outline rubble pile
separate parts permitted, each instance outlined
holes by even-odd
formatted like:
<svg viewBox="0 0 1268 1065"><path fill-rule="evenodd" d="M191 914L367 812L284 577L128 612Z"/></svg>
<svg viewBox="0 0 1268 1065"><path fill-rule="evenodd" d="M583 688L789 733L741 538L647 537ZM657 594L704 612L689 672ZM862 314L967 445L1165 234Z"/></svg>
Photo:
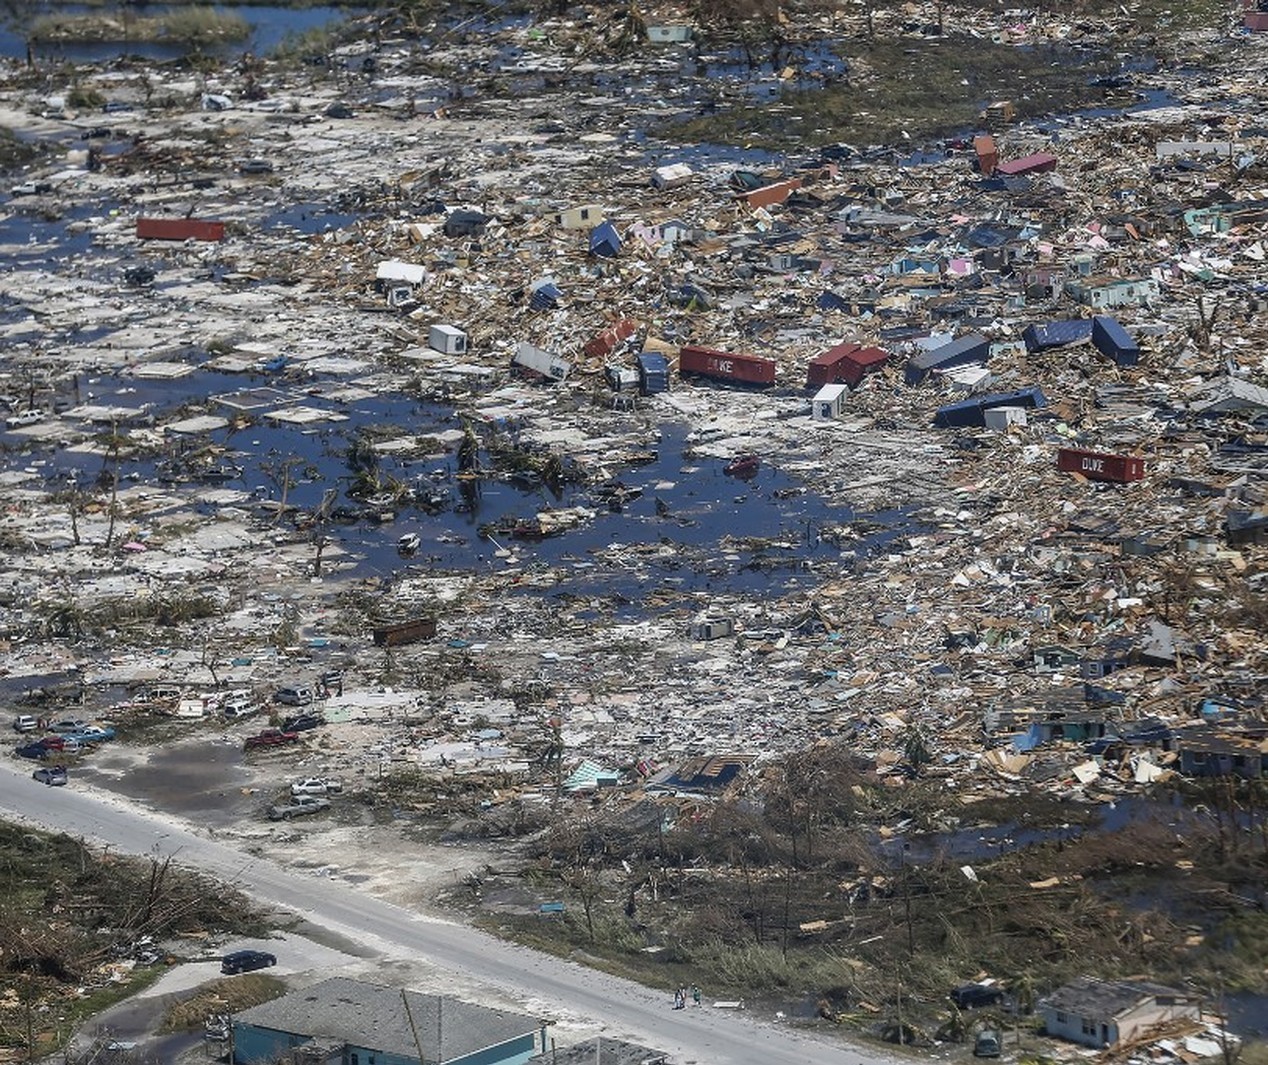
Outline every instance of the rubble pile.
<svg viewBox="0 0 1268 1065"><path fill-rule="evenodd" d="M74 670L125 718L119 689L161 683L207 693L194 717L217 710L212 688L268 690L327 663L341 664L349 687L325 698L322 762L352 772L405 764L451 776L497 774L492 804L622 788L627 799L696 803L783 754L843 740L896 789L916 771L970 802L1036 794L1100 804L1179 776L1262 775L1268 744L1263 722L1268 362L1264 359L1268 201L1259 41L1222 37L1239 72L1219 84L1164 69L1132 81L1143 103L1104 114L1009 122L1012 105L988 109L992 129L916 152L842 145L787 154L656 140L670 103L572 87L588 70L551 44L552 24L515 24L467 55L483 64L515 41L523 53L497 76L541 79L509 100L420 70L406 41L343 50L346 84L262 63L217 75L154 71L142 95L106 68L82 79L130 110L73 115L19 86L4 90L5 119L60 148L4 206L4 401L9 408L0 549L6 575L4 668L16 679ZM434 618L435 637L394 647L384 625ZM628 60L631 80L674 66L651 44Z"/></svg>

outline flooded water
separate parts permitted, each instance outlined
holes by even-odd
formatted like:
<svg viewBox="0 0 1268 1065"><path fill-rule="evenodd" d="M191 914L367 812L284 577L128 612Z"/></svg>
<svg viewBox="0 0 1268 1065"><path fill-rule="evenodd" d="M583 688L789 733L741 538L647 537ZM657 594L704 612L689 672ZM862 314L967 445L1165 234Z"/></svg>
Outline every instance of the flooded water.
<svg viewBox="0 0 1268 1065"><path fill-rule="evenodd" d="M245 53L266 54L289 38L343 21L347 13L339 7L323 5L304 8L264 6L216 6L215 11L239 16L248 22L251 32L246 39L200 49L206 53L228 57ZM162 61L180 58L191 49L175 43L120 41L96 42L38 42L33 48L40 59L79 62L105 62L127 55ZM45 4L36 6L27 14L28 22L48 14L103 14L99 6L74 4ZM26 38L9 25L0 27L0 55L9 58L26 58ZM170 10L182 9L147 4L130 9L148 18L158 17Z"/></svg>
<svg viewBox="0 0 1268 1065"><path fill-rule="evenodd" d="M1076 839L1086 835L1110 833L1147 820L1158 821L1174 828L1201 821L1200 816L1185 808L1177 801L1128 798L1111 803L1071 807L1071 823L1035 828L1016 821L1009 821L996 826L972 826L951 831L896 837L881 844L881 852L890 855L895 863L906 862L925 863L939 856L955 861L987 860L1040 844Z"/></svg>
<svg viewBox="0 0 1268 1065"><path fill-rule="evenodd" d="M819 533L866 516L869 530L845 550L850 562L911 528L903 512L864 516L801 491L798 482L775 466L763 463L752 477L742 480L724 473L726 459L693 457L687 427L671 425L647 443L648 461L608 469L630 499L617 510L610 503L611 486L564 485L557 495L542 485L514 484L495 474L461 479L455 453L423 458L380 457L377 468L381 482L412 486L432 501L392 505L393 519L384 521L346 494L354 481L347 450L366 427L400 426L402 433L426 438L462 429L455 408L400 395L378 395L347 404L325 399L333 380L309 384L299 396L283 376L231 375L201 369L175 381L106 377L81 379L81 396L95 403L145 407L158 418L180 405L245 388L280 386L305 405L347 419L302 426L261 419L244 429L224 428L200 435L197 444L223 448L222 464L242 469L218 486L247 494L234 506L250 508L280 496L279 462L294 463L287 503L303 510L316 509L330 487L339 491L334 510L323 532L350 557L344 565L357 575L386 577L413 570L503 569L508 565L501 550L510 546L524 570L561 565L573 574L558 589L559 593L625 595L635 600L664 582L683 590L773 589L793 584L812 564L841 562L842 549ZM542 512L582 507L592 515L573 531L539 540L515 538L514 526ZM89 483L101 475L105 459L62 451L44 456L53 476ZM121 461L121 479L149 482L159 479L164 457ZM728 534L776 541L777 547L722 546ZM422 543L412 559L398 555L399 537L415 533ZM655 552L614 551L613 544L659 546ZM172 490L194 494L206 485L177 483ZM493 457L481 451L481 468L492 470ZM490 526L503 531L481 535Z"/></svg>

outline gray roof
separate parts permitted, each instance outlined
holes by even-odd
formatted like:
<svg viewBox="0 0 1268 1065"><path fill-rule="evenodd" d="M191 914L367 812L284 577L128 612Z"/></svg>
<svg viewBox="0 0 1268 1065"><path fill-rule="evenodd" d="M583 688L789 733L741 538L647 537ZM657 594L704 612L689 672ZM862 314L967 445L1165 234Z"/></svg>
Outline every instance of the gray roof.
<svg viewBox="0 0 1268 1065"><path fill-rule="evenodd" d="M1202 997L1189 992L1151 983L1130 981L1103 981L1088 977L1079 977L1058 989L1040 1003L1041 1008L1068 1013L1089 1019L1106 1020L1116 1018L1144 1002L1160 997L1197 1002Z"/></svg>
<svg viewBox="0 0 1268 1065"><path fill-rule="evenodd" d="M343 977L335 977L234 1015L234 1025L249 1025L327 1041L335 1040L348 1045L419 1060L418 1042L427 1061L460 1057L538 1031L541 1023L526 1016L464 1002L457 999L372 984ZM408 1000L408 1014L402 998Z"/></svg>
<svg viewBox="0 0 1268 1065"><path fill-rule="evenodd" d="M668 1065L669 1059L664 1053L641 1045L606 1037L598 1037L562 1050L556 1050L529 1059L528 1065L609 1065Z"/></svg>

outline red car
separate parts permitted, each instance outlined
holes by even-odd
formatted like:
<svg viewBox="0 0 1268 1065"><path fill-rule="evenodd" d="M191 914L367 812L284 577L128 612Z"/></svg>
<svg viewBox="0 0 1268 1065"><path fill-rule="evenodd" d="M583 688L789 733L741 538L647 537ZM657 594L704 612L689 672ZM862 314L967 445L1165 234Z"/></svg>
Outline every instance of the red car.
<svg viewBox="0 0 1268 1065"><path fill-rule="evenodd" d="M300 736L296 733L274 728L264 730L258 734L247 738L244 745L244 749L249 750L264 747L278 746L297 742Z"/></svg>

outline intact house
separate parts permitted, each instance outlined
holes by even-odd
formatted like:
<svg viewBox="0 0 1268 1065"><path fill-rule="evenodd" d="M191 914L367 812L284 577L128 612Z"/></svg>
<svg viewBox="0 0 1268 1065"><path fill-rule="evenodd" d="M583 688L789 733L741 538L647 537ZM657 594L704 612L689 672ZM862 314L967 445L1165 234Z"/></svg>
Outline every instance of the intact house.
<svg viewBox="0 0 1268 1065"><path fill-rule="evenodd" d="M231 1061L237 1065L294 1060L313 1060L328 1065L429 1065L442 1061L449 1065L523 1065L536 1051L545 1049L545 1030L541 1023L530 1017L468 1003L454 998L377 985L342 977L335 977L233 1015Z"/></svg>
<svg viewBox="0 0 1268 1065"><path fill-rule="evenodd" d="M1161 1024L1181 1019L1200 1019L1202 999L1196 994L1149 983L1099 980L1081 976L1038 1003L1048 1034L1099 1049L1130 1040Z"/></svg>

